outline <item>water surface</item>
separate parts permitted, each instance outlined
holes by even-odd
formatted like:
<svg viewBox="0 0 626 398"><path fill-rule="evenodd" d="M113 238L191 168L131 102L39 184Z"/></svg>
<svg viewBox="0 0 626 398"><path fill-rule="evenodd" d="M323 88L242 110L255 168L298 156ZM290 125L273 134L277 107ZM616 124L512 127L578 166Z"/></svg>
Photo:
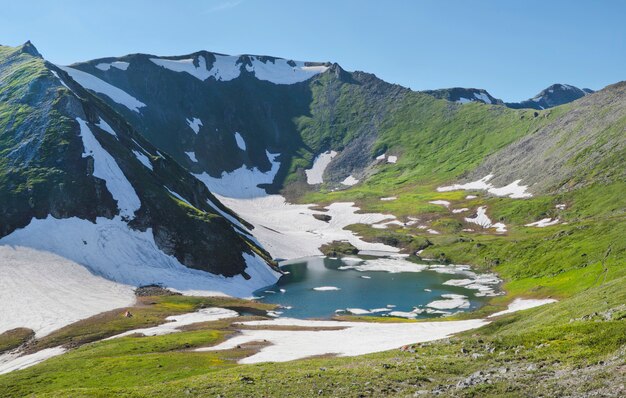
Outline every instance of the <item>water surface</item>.
<svg viewBox="0 0 626 398"><path fill-rule="evenodd" d="M381 271L371 271L365 272L349 269L338 269L346 264L342 260L323 257L313 257L281 263L281 269L289 273L280 278L277 284L258 290L255 294L261 302L283 305L281 316L300 318L329 318L336 314L338 310L352 309L373 310L381 310L368 315L385 315L392 311L410 312L415 308L429 308L425 305L436 300L442 300L443 294L454 294L466 296L470 303L469 308L463 308L444 310L449 313L460 311L470 311L484 305L486 297L475 297L477 291L455 286L442 285L446 280L467 278L463 275L441 273L430 270L418 272L406 272L392 273ZM422 313L417 318L441 316L441 313L430 314ZM315 290L323 287L329 290ZM386 308L390 311L381 311Z"/></svg>

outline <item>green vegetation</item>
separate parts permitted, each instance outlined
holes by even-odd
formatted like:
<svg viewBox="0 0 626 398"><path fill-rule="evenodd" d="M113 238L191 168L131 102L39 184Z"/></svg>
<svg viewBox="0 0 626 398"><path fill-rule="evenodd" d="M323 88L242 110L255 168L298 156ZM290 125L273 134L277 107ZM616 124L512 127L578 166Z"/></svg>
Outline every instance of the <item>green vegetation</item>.
<svg viewBox="0 0 626 398"><path fill-rule="evenodd" d="M30 329L24 328L16 328L5 332L0 334L0 354L11 350L20 346L29 340L34 336L34 332Z"/></svg>

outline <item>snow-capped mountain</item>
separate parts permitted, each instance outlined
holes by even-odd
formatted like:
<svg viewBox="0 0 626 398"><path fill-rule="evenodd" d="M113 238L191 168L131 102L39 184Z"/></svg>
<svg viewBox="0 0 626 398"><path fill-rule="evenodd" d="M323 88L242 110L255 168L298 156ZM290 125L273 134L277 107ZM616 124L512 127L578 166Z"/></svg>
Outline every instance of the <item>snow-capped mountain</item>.
<svg viewBox="0 0 626 398"><path fill-rule="evenodd" d="M93 89L95 84L134 113L146 106L139 100L111 85L68 68L55 66L44 60L30 42L18 47L0 47L0 138L0 244L34 249L55 254L89 268L93 273L119 283L134 285L158 283L183 291L219 292L237 295L249 295L257 288L273 283L278 278L268 254L257 243L249 231L251 227L219 202L205 186L163 151L157 149L139 133L117 112L86 88ZM113 63L111 69L123 71L124 63Z"/></svg>

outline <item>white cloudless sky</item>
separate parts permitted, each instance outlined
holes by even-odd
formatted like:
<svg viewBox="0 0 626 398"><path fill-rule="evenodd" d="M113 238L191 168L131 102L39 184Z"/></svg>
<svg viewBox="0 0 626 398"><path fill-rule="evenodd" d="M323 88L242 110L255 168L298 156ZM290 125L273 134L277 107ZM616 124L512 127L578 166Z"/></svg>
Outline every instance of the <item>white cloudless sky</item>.
<svg viewBox="0 0 626 398"><path fill-rule="evenodd" d="M203 49L228 54L251 54L270 55L305 61L329 61L338 63L348 70L361 70L373 73L385 80L418 90L459 86L485 88L494 96L509 101L525 100L554 82L598 89L626 78L626 1L538 0L512 1L490 0L459 1L445 0L322 0L310 1L288 0L129 0L83 1L76 0L36 1L0 0L0 45L17 45L30 39L46 59L61 65L96 58L141 52L159 55L181 55Z"/></svg>

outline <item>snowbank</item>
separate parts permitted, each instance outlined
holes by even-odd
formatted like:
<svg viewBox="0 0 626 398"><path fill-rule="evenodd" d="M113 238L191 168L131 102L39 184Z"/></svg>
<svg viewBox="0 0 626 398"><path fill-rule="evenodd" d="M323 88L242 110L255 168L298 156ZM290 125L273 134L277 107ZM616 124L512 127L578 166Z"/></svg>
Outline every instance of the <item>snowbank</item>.
<svg viewBox="0 0 626 398"><path fill-rule="evenodd" d="M76 262L49 252L21 246L0 245L0 252L0 308L0 334L8 330L20 327L24 327L34 330L37 337L41 337L63 326L102 312L131 305L136 301L132 286L113 282L95 274ZM33 239L50 240L56 235L63 234L63 230L50 234L48 230L45 235L39 235ZM0 240L3 245L7 239L11 241L10 237ZM62 236L55 238L62 240Z"/></svg>
<svg viewBox="0 0 626 398"><path fill-rule="evenodd" d="M186 294L199 295L230 295L240 297L250 297L255 290L275 283L280 275L269 268L261 258L256 255L241 253L247 264L246 272L252 277L248 280L239 275L229 278L185 267L174 257L166 254L157 247L151 228L144 231L133 230L119 216L113 219L98 217L95 223L77 218L59 219L49 216L45 219L34 219L24 228L17 230L0 240L0 244L22 246L53 253L75 263L86 265L94 273L112 281L133 286L160 284ZM7 283L17 283L12 280Z"/></svg>

